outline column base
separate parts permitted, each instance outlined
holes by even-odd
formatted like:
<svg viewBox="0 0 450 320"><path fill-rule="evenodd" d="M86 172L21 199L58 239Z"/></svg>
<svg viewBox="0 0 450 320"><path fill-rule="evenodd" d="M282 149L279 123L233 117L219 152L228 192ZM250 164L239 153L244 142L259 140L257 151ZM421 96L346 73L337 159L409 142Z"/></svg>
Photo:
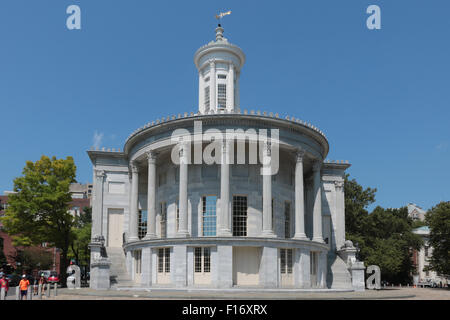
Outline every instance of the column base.
<svg viewBox="0 0 450 320"><path fill-rule="evenodd" d="M274 238L278 237L277 236L274 232L270 230L271 231L263 231L261 235L264 237Z"/></svg>
<svg viewBox="0 0 450 320"><path fill-rule="evenodd" d="M139 241L139 238L137 237L130 237L126 240L129 242Z"/></svg>
<svg viewBox="0 0 450 320"><path fill-rule="evenodd" d="M307 234L301 233L299 234L295 234L293 238L293 239L298 240L311 240L305 235Z"/></svg>
<svg viewBox="0 0 450 320"><path fill-rule="evenodd" d="M218 236L223 236L227 237L232 236L232 234L231 230L227 229L222 229L218 232Z"/></svg>
<svg viewBox="0 0 450 320"><path fill-rule="evenodd" d="M312 240L312 241L320 243L324 243L323 244L326 242L322 239L324 238L318 237L314 237Z"/></svg>
<svg viewBox="0 0 450 320"><path fill-rule="evenodd" d="M151 240L157 238L157 235L155 234L146 234L146 236L141 240Z"/></svg>
<svg viewBox="0 0 450 320"><path fill-rule="evenodd" d="M188 231L179 231L176 235L175 237L178 238L185 238L190 237L190 235Z"/></svg>

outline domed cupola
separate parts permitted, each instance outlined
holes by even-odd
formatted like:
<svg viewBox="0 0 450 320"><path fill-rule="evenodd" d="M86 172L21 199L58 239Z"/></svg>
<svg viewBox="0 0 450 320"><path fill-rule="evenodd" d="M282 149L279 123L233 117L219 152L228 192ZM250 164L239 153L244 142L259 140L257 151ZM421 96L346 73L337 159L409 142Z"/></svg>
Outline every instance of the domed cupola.
<svg viewBox="0 0 450 320"><path fill-rule="evenodd" d="M194 56L194 61L199 73L199 113L205 114L211 111L215 112L226 109L229 113L239 110L239 85L240 71L245 62L245 56L242 50L237 46L230 43L223 35L224 30L219 23L216 29L216 39L198 49Z"/></svg>

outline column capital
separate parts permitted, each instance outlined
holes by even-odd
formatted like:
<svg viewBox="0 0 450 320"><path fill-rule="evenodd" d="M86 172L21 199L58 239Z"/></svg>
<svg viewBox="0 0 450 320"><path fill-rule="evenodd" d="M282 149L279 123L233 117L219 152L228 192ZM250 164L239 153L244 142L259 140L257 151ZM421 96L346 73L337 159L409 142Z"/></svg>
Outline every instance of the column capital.
<svg viewBox="0 0 450 320"><path fill-rule="evenodd" d="M147 159L149 163L155 163L157 158L157 152L154 151L154 150L150 150L146 152Z"/></svg>
<svg viewBox="0 0 450 320"><path fill-rule="evenodd" d="M296 158L296 162L299 163L299 162L303 162L304 158L306 152L302 149L297 149L295 153Z"/></svg>
<svg viewBox="0 0 450 320"><path fill-rule="evenodd" d="M130 164L131 169L132 173L139 173L139 168L136 161L132 161Z"/></svg>
<svg viewBox="0 0 450 320"><path fill-rule="evenodd" d="M215 68L215 60L213 59L211 59L207 62L209 62L211 68Z"/></svg>
<svg viewBox="0 0 450 320"><path fill-rule="evenodd" d="M264 145L263 150L264 154L269 157L271 156L271 141L267 140L268 141L264 141Z"/></svg>
<svg viewBox="0 0 450 320"><path fill-rule="evenodd" d="M335 187L338 191L339 190L343 188L344 186L344 181L334 181Z"/></svg>
<svg viewBox="0 0 450 320"><path fill-rule="evenodd" d="M103 179L106 175L105 170L100 170L96 169L94 170L95 172L95 177L98 179Z"/></svg>
<svg viewBox="0 0 450 320"><path fill-rule="evenodd" d="M318 160L315 160L313 164L313 172L321 171L320 170L322 165L322 161Z"/></svg>

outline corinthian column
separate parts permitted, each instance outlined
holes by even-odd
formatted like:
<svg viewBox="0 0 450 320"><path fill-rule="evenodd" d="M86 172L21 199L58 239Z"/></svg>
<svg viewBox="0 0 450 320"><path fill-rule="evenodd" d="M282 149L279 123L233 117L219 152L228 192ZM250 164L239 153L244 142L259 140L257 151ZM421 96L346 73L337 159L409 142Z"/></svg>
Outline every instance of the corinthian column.
<svg viewBox="0 0 450 320"><path fill-rule="evenodd" d="M322 162L317 160L313 165L313 193L314 197L313 220L313 241L319 242L323 243L322 228L322 210L321 187L321 168Z"/></svg>
<svg viewBox="0 0 450 320"><path fill-rule="evenodd" d="M299 150L296 154L295 180L295 232L294 237L295 239L306 240L307 238L305 232L305 217L304 194L304 188L303 167L303 163L305 151Z"/></svg>
<svg viewBox="0 0 450 320"><path fill-rule="evenodd" d="M148 167L148 174L147 207L148 220L147 221L147 233L144 239L149 239L156 238L156 154L154 151L150 151L147 153Z"/></svg>
<svg viewBox="0 0 450 320"><path fill-rule="evenodd" d="M102 235L103 198L103 188L105 173L103 170L98 170L94 170L95 179L94 184L95 187L94 191L94 195L92 209L92 239Z"/></svg>
<svg viewBox="0 0 450 320"><path fill-rule="evenodd" d="M219 230L221 236L230 236L231 232L229 214L230 213L229 206L230 197L229 194L230 187L229 164L229 143L224 139L222 146L221 172L221 193L220 202L221 208L220 213L219 226L218 230Z"/></svg>
<svg viewBox="0 0 450 320"><path fill-rule="evenodd" d="M139 174L139 169L136 163L132 161L131 165L132 177L131 195L130 218L129 235L130 233L129 240L130 242L139 240L138 237L138 196Z"/></svg>
<svg viewBox="0 0 450 320"><path fill-rule="evenodd" d="M179 182L179 228L177 234L178 237L185 237L189 236L188 227L188 198L187 194L188 182L188 156L187 154L188 150L187 145L182 145L180 149Z"/></svg>
<svg viewBox="0 0 450 320"><path fill-rule="evenodd" d="M263 228L262 232L264 237L274 237L276 236L273 231L272 218L272 175L270 174L271 160L271 144L268 142L264 144L263 155L263 166L268 169L264 170L263 179Z"/></svg>

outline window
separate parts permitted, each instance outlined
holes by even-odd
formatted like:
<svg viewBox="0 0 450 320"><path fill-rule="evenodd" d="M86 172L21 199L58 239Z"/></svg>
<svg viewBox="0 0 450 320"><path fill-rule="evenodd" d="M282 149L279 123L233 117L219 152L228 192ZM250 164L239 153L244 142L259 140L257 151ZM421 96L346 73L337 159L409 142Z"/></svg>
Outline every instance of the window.
<svg viewBox="0 0 450 320"><path fill-rule="evenodd" d="M194 272L197 273L210 273L211 267L211 261L210 256L211 251L209 247L198 247L194 248Z"/></svg>
<svg viewBox="0 0 450 320"><path fill-rule="evenodd" d="M226 108L226 84L218 84L218 107L221 108Z"/></svg>
<svg viewBox="0 0 450 320"><path fill-rule="evenodd" d="M209 82L210 78L208 77L206 78L205 78L204 82L207 83L205 82Z"/></svg>
<svg viewBox="0 0 450 320"><path fill-rule="evenodd" d="M219 74L218 77L218 79L225 79L228 77L224 74Z"/></svg>
<svg viewBox="0 0 450 320"><path fill-rule="evenodd" d="M290 202L285 202L285 238L290 238L291 236L291 206Z"/></svg>
<svg viewBox="0 0 450 320"><path fill-rule="evenodd" d="M158 250L158 273L170 273L170 248L161 248L159 249Z"/></svg>
<svg viewBox="0 0 450 320"><path fill-rule="evenodd" d="M139 210L138 223L138 235L139 239L140 239L144 238L147 232L147 211L145 210Z"/></svg>
<svg viewBox="0 0 450 320"><path fill-rule="evenodd" d="M210 87L208 86L206 87L205 88L205 93L204 91L205 96L204 97L205 105L205 109L208 110L209 110L210 106Z"/></svg>
<svg viewBox="0 0 450 320"><path fill-rule="evenodd" d="M140 250L136 250L134 251L135 265L135 272L136 274L140 274L141 273L142 259L142 251Z"/></svg>
<svg viewBox="0 0 450 320"><path fill-rule="evenodd" d="M233 196L233 236L247 236L247 196Z"/></svg>
<svg viewBox="0 0 450 320"><path fill-rule="evenodd" d="M316 252L312 252L311 250L310 255L310 274L314 276L318 275L317 274L317 265L318 253Z"/></svg>
<svg viewBox="0 0 450 320"><path fill-rule="evenodd" d="M280 264L281 274L292 274L293 266L293 249L280 249Z"/></svg>
<svg viewBox="0 0 450 320"><path fill-rule="evenodd" d="M161 202L160 205L160 210L161 218L160 223L161 229L160 237L162 238L166 238L167 236L166 229L167 211L167 203L165 202Z"/></svg>
<svg viewBox="0 0 450 320"><path fill-rule="evenodd" d="M176 204L176 232L178 232L179 228L179 216L180 218L179 213L179 200L177 197Z"/></svg>
<svg viewBox="0 0 450 320"><path fill-rule="evenodd" d="M203 236L216 236L216 212L217 196L214 195L210 196L204 196L202 199L202 224Z"/></svg>
<svg viewBox="0 0 450 320"><path fill-rule="evenodd" d="M272 222L272 230L275 230L275 221L274 202L275 204L274 198L272 198L271 202L271 206Z"/></svg>

